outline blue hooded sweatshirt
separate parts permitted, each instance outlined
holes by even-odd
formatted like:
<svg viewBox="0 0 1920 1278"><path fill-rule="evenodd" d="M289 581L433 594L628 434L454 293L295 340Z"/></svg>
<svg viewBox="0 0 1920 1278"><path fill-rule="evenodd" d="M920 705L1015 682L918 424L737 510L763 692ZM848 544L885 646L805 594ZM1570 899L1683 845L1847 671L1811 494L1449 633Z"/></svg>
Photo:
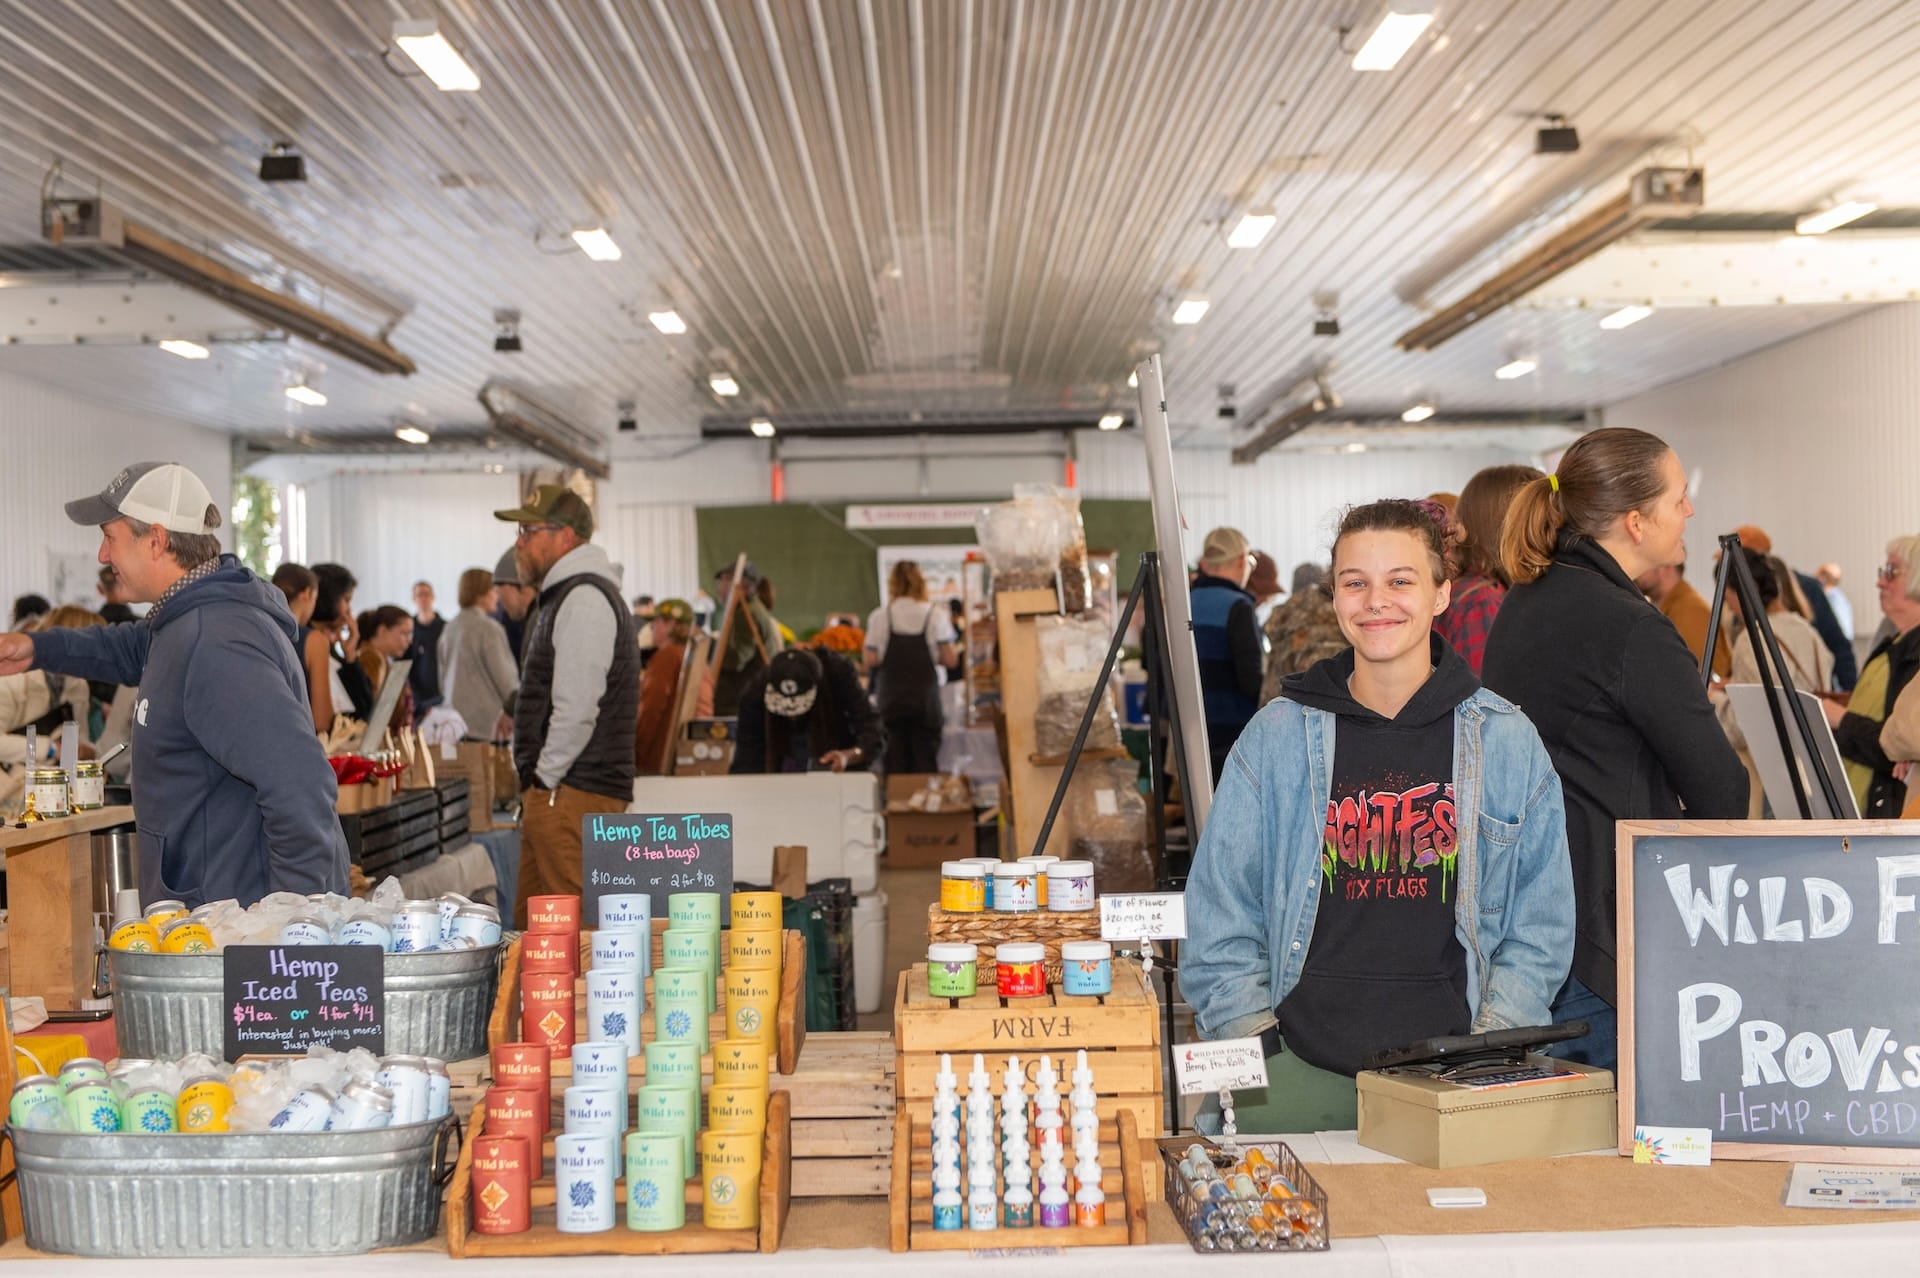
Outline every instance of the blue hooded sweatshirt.
<svg viewBox="0 0 1920 1278"><path fill-rule="evenodd" d="M214 573L187 586L147 620L104 627L49 630L32 635L37 668L138 687L131 746L143 896L149 902L166 896L196 906L228 897L248 906L270 892L347 892L348 857L335 806L336 781L312 726L304 674L297 655L298 628L278 589L254 576L231 556L223 556Z"/></svg>

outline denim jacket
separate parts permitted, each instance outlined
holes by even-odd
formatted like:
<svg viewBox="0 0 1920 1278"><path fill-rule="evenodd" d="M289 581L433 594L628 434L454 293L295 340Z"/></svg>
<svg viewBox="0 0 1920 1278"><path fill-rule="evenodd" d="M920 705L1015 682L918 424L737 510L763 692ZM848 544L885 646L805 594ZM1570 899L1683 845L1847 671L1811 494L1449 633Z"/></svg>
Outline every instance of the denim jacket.
<svg viewBox="0 0 1920 1278"><path fill-rule="evenodd" d="M1301 977L1320 899L1323 832L1333 769L1336 715L1282 698L1269 704L1245 729L1226 766L1199 844L1186 891L1190 936L1181 950L1179 984L1204 1039L1256 1036L1276 1022L1276 1009ZM1574 939L1574 901L1561 786L1536 730L1514 705L1481 688L1456 706L1453 775L1457 816L1456 935L1464 951L1473 1032L1550 1023L1549 1005L1568 974Z"/></svg>

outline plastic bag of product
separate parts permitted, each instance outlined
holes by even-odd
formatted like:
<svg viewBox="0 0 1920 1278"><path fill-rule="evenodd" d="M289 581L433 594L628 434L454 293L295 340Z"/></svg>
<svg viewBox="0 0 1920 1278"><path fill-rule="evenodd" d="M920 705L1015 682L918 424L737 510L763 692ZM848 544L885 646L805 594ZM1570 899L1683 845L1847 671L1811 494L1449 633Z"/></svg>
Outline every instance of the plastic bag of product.
<svg viewBox="0 0 1920 1278"><path fill-rule="evenodd" d="M1080 506L1080 496L1076 491L1045 485L1015 485L1015 501L1029 503L1036 508L1050 511L1054 522L1057 550L1060 598L1063 610L1069 613L1083 613L1090 607L1092 596L1086 537Z"/></svg>
<svg viewBox="0 0 1920 1278"><path fill-rule="evenodd" d="M1057 505L1018 498L1012 501L984 506L975 518L975 533L992 571L995 592L1054 588L1060 553L1059 513Z"/></svg>
<svg viewBox="0 0 1920 1278"><path fill-rule="evenodd" d="M1113 631L1103 620L1064 616L1042 616L1035 620L1038 655L1035 751L1042 755L1061 755L1069 750L1098 682ZM1084 747L1088 750L1115 749L1120 743L1112 684L1101 690L1101 703Z"/></svg>
<svg viewBox="0 0 1920 1278"><path fill-rule="evenodd" d="M1149 846L1148 816L1145 797L1138 792L1139 763L1132 758L1081 762L1069 787L1065 807L1073 833L1071 857L1093 863L1096 893L1150 892L1156 890L1155 868Z"/></svg>

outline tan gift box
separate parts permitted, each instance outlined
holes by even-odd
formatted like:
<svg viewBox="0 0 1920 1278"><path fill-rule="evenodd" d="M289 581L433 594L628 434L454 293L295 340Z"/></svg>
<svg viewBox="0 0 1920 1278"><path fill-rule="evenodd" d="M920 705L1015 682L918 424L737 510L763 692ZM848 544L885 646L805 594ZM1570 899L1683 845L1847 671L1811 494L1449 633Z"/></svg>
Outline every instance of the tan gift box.
<svg viewBox="0 0 1920 1278"><path fill-rule="evenodd" d="M1617 1098L1613 1073L1590 1066L1530 1056L1527 1061L1577 1072L1578 1077L1480 1089L1417 1075L1371 1071L1358 1074L1358 1138L1361 1145L1431 1168L1449 1168L1617 1148Z"/></svg>

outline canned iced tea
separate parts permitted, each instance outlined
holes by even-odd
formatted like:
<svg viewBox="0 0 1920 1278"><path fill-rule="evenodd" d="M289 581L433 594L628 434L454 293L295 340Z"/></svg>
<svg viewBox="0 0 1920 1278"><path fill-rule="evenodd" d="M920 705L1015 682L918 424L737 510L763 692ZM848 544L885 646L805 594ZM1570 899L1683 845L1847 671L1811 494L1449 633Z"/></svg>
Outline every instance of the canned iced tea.
<svg viewBox="0 0 1920 1278"><path fill-rule="evenodd" d="M210 931L205 924L183 917L165 926L160 939L159 951L166 954L187 955L212 954L215 950L214 941Z"/></svg>
<svg viewBox="0 0 1920 1278"><path fill-rule="evenodd" d="M129 1093L121 1103L121 1130L130 1133L153 1134L170 1133L177 1130L177 1105L174 1096L163 1088L151 1087Z"/></svg>
<svg viewBox="0 0 1920 1278"><path fill-rule="evenodd" d="M186 1081L178 1100L179 1127L182 1132L220 1133L228 1131L228 1117L233 1104L233 1093L227 1082L215 1075L203 1074Z"/></svg>

